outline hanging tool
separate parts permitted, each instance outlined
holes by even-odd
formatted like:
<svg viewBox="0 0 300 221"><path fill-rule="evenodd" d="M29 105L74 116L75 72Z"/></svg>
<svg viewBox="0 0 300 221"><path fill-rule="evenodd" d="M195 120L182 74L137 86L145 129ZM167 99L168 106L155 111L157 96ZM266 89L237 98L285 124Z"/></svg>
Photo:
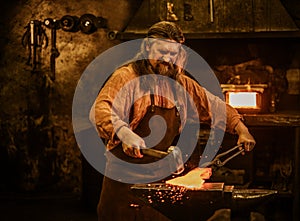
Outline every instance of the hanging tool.
<svg viewBox="0 0 300 221"><path fill-rule="evenodd" d="M56 59L60 54L56 46L56 31L61 28L61 21L49 18L48 18L44 20L44 22L45 26L51 29L51 48L50 63L50 67L51 75L50 77L53 82L55 79L55 61Z"/></svg>
<svg viewBox="0 0 300 221"><path fill-rule="evenodd" d="M174 4L173 2L169 2L168 0L167 5L167 21L177 21L179 20L177 15L175 14L174 9Z"/></svg>
<svg viewBox="0 0 300 221"><path fill-rule="evenodd" d="M55 24L55 27L51 29L51 48L50 63L50 67L51 75L50 77L53 82L55 79L55 65L56 59L59 55L60 54L56 46L56 36L57 24ZM56 21L53 22L57 23Z"/></svg>
<svg viewBox="0 0 300 221"><path fill-rule="evenodd" d="M62 30L68 32L75 32L79 31L78 22L79 24L79 18L76 16L66 15L64 16L60 19L60 21Z"/></svg>
<svg viewBox="0 0 300 221"><path fill-rule="evenodd" d="M36 71L37 67L37 65L41 63L40 60L41 50L42 48L46 48L48 45L48 38L46 34L45 30L42 26L42 22L41 22L37 20L31 20L25 28L27 29L22 37L22 44L26 49L26 46L29 50L28 60L27 60L26 64L31 65L33 71Z"/></svg>
<svg viewBox="0 0 300 221"><path fill-rule="evenodd" d="M214 1L213 0L209 0L209 8L210 18L210 22L213 23L214 21Z"/></svg>
<svg viewBox="0 0 300 221"><path fill-rule="evenodd" d="M243 147L243 144L238 144L240 145L235 146L227 151L223 152L224 153L219 154L215 157L213 161L205 163L201 165L202 168L207 167L213 166L216 167L220 167L224 166L227 162L237 156L245 151ZM224 160L222 162L221 158L234 151L236 151L237 149L238 151Z"/></svg>

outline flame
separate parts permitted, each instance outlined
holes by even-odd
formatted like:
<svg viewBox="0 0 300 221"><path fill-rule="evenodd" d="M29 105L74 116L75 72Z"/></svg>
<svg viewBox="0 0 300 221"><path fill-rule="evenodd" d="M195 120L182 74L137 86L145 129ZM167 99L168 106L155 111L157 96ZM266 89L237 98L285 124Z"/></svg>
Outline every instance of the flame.
<svg viewBox="0 0 300 221"><path fill-rule="evenodd" d="M257 108L257 101L256 96L257 98L257 92L228 92L228 102L232 107L239 108Z"/></svg>

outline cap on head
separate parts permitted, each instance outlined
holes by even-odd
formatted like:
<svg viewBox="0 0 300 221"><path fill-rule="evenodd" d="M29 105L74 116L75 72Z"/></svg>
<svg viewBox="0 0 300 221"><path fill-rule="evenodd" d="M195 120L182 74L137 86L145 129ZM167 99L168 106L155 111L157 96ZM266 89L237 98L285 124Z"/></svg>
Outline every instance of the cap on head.
<svg viewBox="0 0 300 221"><path fill-rule="evenodd" d="M166 21L162 21L157 23L156 23L149 28L147 35L148 38L160 38L173 40L179 43L183 43L185 40L183 33L180 27L175 24L176 23Z"/></svg>

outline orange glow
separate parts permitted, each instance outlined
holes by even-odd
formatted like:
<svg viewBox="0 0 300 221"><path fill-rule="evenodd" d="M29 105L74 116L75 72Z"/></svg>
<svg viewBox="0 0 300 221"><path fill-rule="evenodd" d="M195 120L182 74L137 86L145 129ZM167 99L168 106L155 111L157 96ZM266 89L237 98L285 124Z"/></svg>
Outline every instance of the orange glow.
<svg viewBox="0 0 300 221"><path fill-rule="evenodd" d="M236 108L256 108L257 106L257 99L256 101L257 92L228 92L228 103L232 106Z"/></svg>
<svg viewBox="0 0 300 221"><path fill-rule="evenodd" d="M210 168L201 168L197 167L189 172L185 175L174 178L166 181L166 184L170 185L179 186L183 187L190 190L197 190L201 189L205 181L205 179L209 179L212 174L212 169Z"/></svg>

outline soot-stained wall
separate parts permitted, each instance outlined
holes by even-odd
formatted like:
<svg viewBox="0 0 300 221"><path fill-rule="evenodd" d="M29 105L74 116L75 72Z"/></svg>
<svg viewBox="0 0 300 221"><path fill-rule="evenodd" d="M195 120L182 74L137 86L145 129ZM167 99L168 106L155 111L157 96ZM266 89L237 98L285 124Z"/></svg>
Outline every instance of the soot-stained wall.
<svg viewBox="0 0 300 221"><path fill-rule="evenodd" d="M108 29L122 31L134 12L139 5L139 1L129 0L112 1L108 0L80 0L76 1L62 0L14 0L2 4L0 27L0 46L1 50L0 77L0 99L1 107L0 111L1 139L0 156L2 180L0 187L0 191L45 191L56 190L76 192L80 192L81 174L81 154L75 139L72 126L72 100L76 86L85 68L103 51L119 43L117 40L109 40L106 36ZM84 14L92 14L107 20L106 28L98 28L93 34L86 34L80 31L76 32L67 32L60 29L56 29L56 48L60 55L55 60L55 80L51 71L50 57L53 52L51 45L51 29L43 26L44 35L39 40L43 40L41 47L37 47L37 64L34 70L29 56L30 50L26 33L29 23L34 20L43 22L48 18L58 20L67 15L80 17ZM46 46L46 36L48 40L48 46Z"/></svg>

